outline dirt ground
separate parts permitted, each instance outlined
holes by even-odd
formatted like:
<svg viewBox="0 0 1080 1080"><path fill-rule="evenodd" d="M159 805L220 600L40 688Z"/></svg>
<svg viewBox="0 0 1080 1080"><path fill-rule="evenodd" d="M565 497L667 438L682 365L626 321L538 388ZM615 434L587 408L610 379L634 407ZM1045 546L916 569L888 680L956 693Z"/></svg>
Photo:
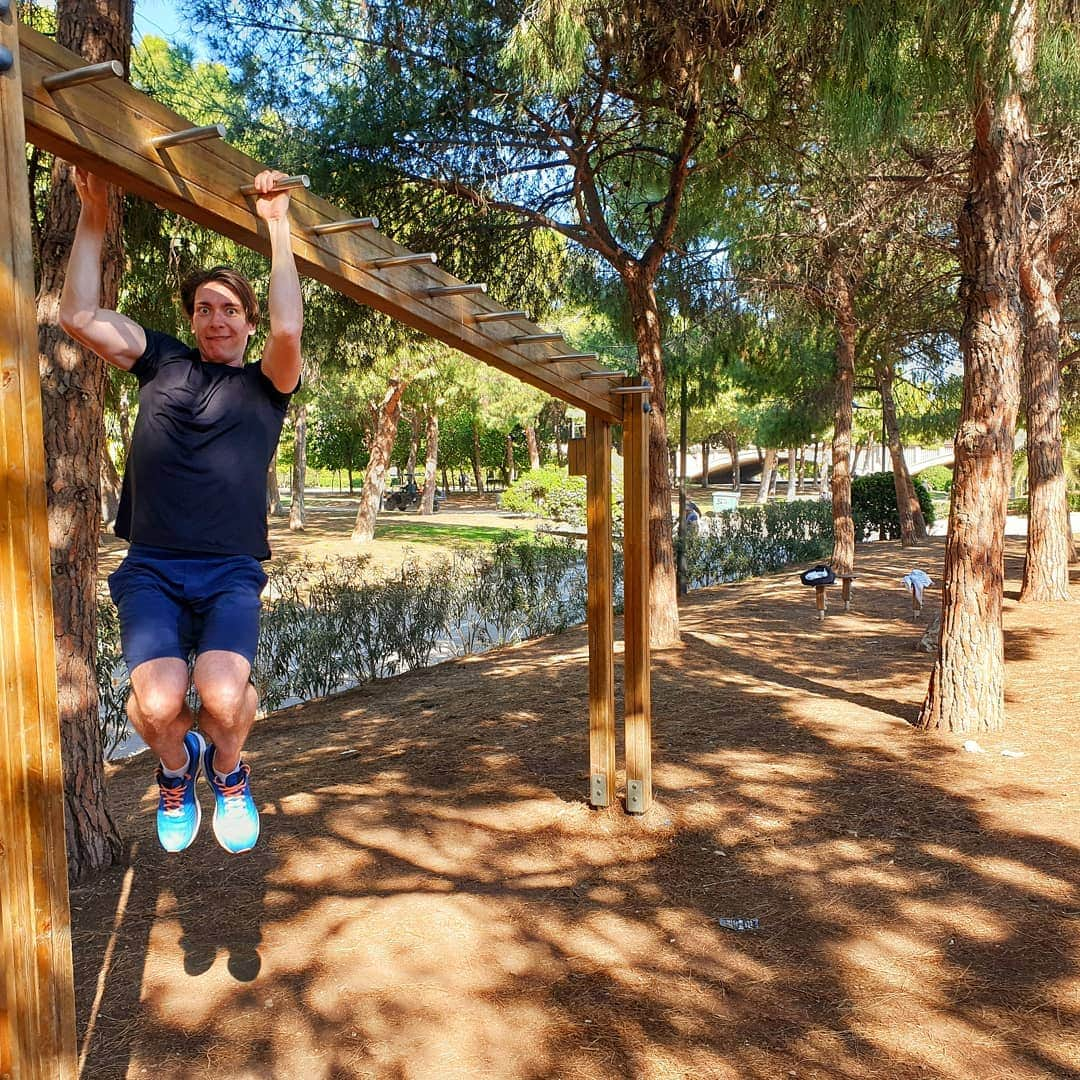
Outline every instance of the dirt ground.
<svg viewBox="0 0 1080 1080"><path fill-rule="evenodd" d="M586 638L582 630L408 675L271 716L257 726L250 753L265 834L254 853L230 859L216 847L208 822L187 854L165 857L154 840L150 763L142 756L111 768L112 794L131 862L72 893L79 1029L84 1077L321 1080L723 1078L936 1078L993 1080L1080 1077L1080 685L1075 674L1080 572L1071 605L1017 605L1021 544L1010 543L1007 587L1008 731L978 739L985 753L965 753L959 741L912 730L931 662L913 647L921 632L897 579L915 566L940 579L941 540L910 554L891 542L861 549L852 611L817 622L812 598L791 572L695 593L683 605L683 647L654 655L655 806L641 818L587 808ZM758 930L730 931L721 918L759 919Z"/></svg>

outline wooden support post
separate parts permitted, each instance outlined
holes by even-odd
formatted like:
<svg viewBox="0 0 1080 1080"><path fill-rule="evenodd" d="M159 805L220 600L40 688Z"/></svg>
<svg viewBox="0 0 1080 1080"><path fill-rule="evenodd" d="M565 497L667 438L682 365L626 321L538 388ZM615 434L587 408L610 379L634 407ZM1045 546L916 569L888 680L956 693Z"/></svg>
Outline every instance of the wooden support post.
<svg viewBox="0 0 1080 1080"><path fill-rule="evenodd" d="M0 1076L28 1080L76 1077L75 1016L65 847L63 786L58 716L43 443L22 91L18 63L0 77L0 312L0 484L0 862ZM13 7L0 20L0 46L19 56Z"/></svg>
<svg viewBox="0 0 1080 1080"><path fill-rule="evenodd" d="M852 583L856 577L853 575L841 575L842 591L842 598L845 611L849 611L850 607Z"/></svg>
<svg viewBox="0 0 1080 1080"><path fill-rule="evenodd" d="M594 807L607 807L614 800L616 766L615 745L614 660L613 654L614 630L611 492L611 427L603 419L586 414L587 542L587 617L589 660L589 767L590 777L589 800Z"/></svg>
<svg viewBox="0 0 1080 1080"><path fill-rule="evenodd" d="M823 621L827 610L826 585L818 583L815 587L817 615L819 621Z"/></svg>
<svg viewBox="0 0 1080 1080"><path fill-rule="evenodd" d="M651 686L649 628L649 582L650 560L648 502L649 471L648 440L650 416L644 411L648 406L648 397L637 392L626 397L623 437L624 468L624 668L625 747L627 786L627 811L644 814L652 803L651 752Z"/></svg>
<svg viewBox="0 0 1080 1080"><path fill-rule="evenodd" d="M922 609L922 604L919 592L915 586L911 584L910 588L912 600L912 621L916 620L920 617Z"/></svg>

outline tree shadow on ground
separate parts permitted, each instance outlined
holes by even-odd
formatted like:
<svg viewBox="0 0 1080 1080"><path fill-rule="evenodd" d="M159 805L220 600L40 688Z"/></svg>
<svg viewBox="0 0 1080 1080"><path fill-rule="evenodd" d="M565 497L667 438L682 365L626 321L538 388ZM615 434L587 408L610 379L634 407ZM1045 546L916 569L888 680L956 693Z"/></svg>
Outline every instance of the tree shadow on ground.
<svg viewBox="0 0 1080 1080"><path fill-rule="evenodd" d="M658 653L653 674L657 804L641 819L587 809L586 655L582 631L420 672L270 717L258 727L255 784L264 806L264 840L252 857L229 861L206 834L179 860L154 851L145 762L126 762L112 775L127 830L137 838L132 866L76 891L75 920L80 1032L90 1031L85 1077L636 1077L1073 1077L1080 1068L1080 861L1074 835L1076 734L1042 727L1045 709L1017 715L1029 758L963 755L947 740L914 734L904 721L923 694L929 661L909 648L914 634L894 573L909 554L883 544L864 553L857 610L817 624L812 604L789 575L709 591L684 605L685 647ZM1043 625L1025 646L1044 656L1075 639L1073 611ZM262 970L239 983L218 955L244 940L258 947ZM215 962L195 975L181 940L215 950ZM721 918L758 918L757 931L726 930ZM919 556L932 569L941 546Z"/></svg>

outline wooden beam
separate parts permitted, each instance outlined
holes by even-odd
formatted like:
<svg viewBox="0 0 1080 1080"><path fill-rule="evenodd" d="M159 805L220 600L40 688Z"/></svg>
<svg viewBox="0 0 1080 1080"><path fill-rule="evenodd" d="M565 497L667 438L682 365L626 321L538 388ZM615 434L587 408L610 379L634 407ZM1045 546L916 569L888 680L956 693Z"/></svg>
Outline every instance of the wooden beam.
<svg viewBox="0 0 1080 1080"><path fill-rule="evenodd" d="M64 824L64 801L58 716L44 459L22 92L18 65L0 77L0 307L0 480L0 864L0 1076L20 1080L76 1077L75 1019ZM0 47L19 53L13 11L0 20Z"/></svg>
<svg viewBox="0 0 1080 1080"><path fill-rule="evenodd" d="M40 147L91 170L123 188L266 255L269 250L269 235L240 191L263 166L223 142L212 140L175 145L162 156L151 145L155 137L190 128L192 123L119 80L73 86L51 96L40 84L49 75L85 66L81 58L25 26L18 31L27 139ZM620 422L623 408L606 387L581 383L574 368L546 366L540 349L519 346L513 339L521 334L521 324L500 323L478 326L467 321L473 309L466 298L432 295L429 290L462 284L435 265L401 266L385 272L374 267L375 261L412 255L374 229L316 235L311 229L341 219L341 211L308 191L296 190L291 205L292 241L299 271L352 298L561 399L614 422Z"/></svg>
<svg viewBox="0 0 1080 1080"><path fill-rule="evenodd" d="M623 430L624 470L624 704L625 750L627 785L627 811L643 814L652 804L651 747L651 685L649 631L649 584L650 562L648 502L649 467L648 440L650 418L648 401L635 393L625 398L626 413Z"/></svg>
<svg viewBox="0 0 1080 1080"><path fill-rule="evenodd" d="M586 415L587 546L587 624L589 659L589 802L595 807L606 807L614 800L616 767L615 748L614 658L613 651L614 636L611 495L611 426L603 420Z"/></svg>

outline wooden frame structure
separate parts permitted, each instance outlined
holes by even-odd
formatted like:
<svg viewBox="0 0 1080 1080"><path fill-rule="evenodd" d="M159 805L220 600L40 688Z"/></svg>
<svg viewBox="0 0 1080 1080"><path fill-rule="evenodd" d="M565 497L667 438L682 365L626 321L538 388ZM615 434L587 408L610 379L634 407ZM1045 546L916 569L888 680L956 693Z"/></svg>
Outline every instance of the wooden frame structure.
<svg viewBox="0 0 1080 1080"><path fill-rule="evenodd" d="M222 142L220 127L197 128L124 82L117 62L88 66L81 58L16 22L13 6L0 0L0 197L0 411L0 679L0 1076L18 1080L75 1076L75 1025L44 465L25 145L30 142L265 255L270 241L243 190L262 166ZM483 286L463 284L437 267L435 256L410 253L380 233L375 218L349 219L307 190L306 177L290 178L293 251L301 273L586 411L589 688L589 802L606 807L616 800L614 633L611 527L611 426L623 424L625 461L625 723L628 812L645 812L651 804L650 696L648 602L648 386L630 383L621 372L596 372L594 355L567 353L561 339L487 298Z"/></svg>

